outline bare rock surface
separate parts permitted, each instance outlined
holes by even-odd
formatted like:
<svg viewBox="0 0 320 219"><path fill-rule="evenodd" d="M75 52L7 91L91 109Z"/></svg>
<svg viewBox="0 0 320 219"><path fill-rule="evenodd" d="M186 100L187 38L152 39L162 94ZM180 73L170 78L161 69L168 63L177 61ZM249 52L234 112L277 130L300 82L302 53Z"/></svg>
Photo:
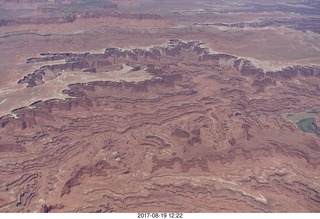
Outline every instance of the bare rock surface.
<svg viewBox="0 0 320 219"><path fill-rule="evenodd" d="M259 212L320 212L320 117L320 41L319 2L312 0L262 0L258 1L240 0L227 1L215 0L93 0L0 0L0 212Z"/></svg>
<svg viewBox="0 0 320 219"><path fill-rule="evenodd" d="M0 212L151 212L160 210L166 212L320 212L320 186L319 182L320 154L320 139L316 135L302 133L296 125L285 119L282 115L291 111L301 111L311 106L320 107L319 91L320 73L318 66L295 66L276 71L265 71L248 60L231 55L210 52L202 42L171 40L164 46L154 46L149 49L138 48L130 50L118 48L106 49L104 53L50 53L28 59L29 64L40 62L42 66L18 81L31 89L57 79L62 75L74 71L86 74L99 74L128 66L130 70L121 73L130 75L142 70L149 73L152 78L140 82L120 81L93 81L72 83L63 92L69 98L40 100L30 105L14 110L13 114L3 115L0 120ZM65 64L45 65L49 60L64 60ZM50 71L53 77L46 80L45 75Z"/></svg>

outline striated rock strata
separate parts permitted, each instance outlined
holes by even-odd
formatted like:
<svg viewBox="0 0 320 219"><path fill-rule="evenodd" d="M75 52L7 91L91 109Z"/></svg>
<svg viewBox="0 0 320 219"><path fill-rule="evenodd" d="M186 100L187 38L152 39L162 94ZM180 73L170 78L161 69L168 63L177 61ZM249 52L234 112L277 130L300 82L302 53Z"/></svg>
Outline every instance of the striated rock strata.
<svg viewBox="0 0 320 219"><path fill-rule="evenodd" d="M54 73L51 80L58 80L61 74L66 74L70 71L82 71L95 68L95 73L87 70L85 74L99 74L104 71L111 71L124 65L133 67L129 74L142 69L152 75L152 79L136 83L123 81L96 81L70 84L64 92L66 99L39 100L31 105L14 110L11 114L0 117L0 212L7 212L171 212L320 212L320 186L319 182L320 164L320 137L310 133L302 133L297 126L281 115L290 112L319 107L319 68L315 66L294 66L275 72L268 72L253 65L250 61L225 54L213 54L199 42L186 42L172 40L165 46L155 46L148 49L106 49L103 54L75 54L71 53L43 54L41 58L28 59L28 63L43 62L43 66L20 81L31 89L47 82L43 77L49 71ZM64 64L46 65L46 61L65 60Z"/></svg>
<svg viewBox="0 0 320 219"><path fill-rule="evenodd" d="M109 21L110 25L114 23L124 23L129 21L129 23L133 23L139 26L148 26L148 21L152 25L167 25L168 22L162 17L160 15L152 14L125 14L117 12L104 11L100 12L99 11L89 12L70 12L66 11L63 15L50 16L34 18L35 17L28 17L12 19L4 19L0 20L0 26L13 26L30 24L34 24L38 25L43 24L57 24L70 23L74 22L79 19L102 18ZM49 13L55 13L55 9L50 9L46 8L41 10L42 12ZM61 12L59 8L56 9Z"/></svg>

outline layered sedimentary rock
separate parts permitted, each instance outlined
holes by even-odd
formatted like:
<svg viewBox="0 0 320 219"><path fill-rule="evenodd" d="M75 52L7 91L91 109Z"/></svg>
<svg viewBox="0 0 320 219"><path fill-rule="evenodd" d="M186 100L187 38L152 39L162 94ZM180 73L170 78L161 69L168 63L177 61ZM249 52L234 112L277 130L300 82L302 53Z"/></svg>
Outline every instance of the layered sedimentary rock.
<svg viewBox="0 0 320 219"><path fill-rule="evenodd" d="M256 88L257 92L263 92L267 86L275 85L277 81L289 80L299 77L305 78L310 77L320 77L320 68L317 66L295 66L287 67L277 71L265 71L262 69L257 67L249 60L226 54L210 54L207 48L203 47L201 42L194 42L184 43L180 41L171 40L167 46L157 46L153 47L148 50L142 49L125 50L114 48L110 48L106 49L104 54L94 54L86 53L82 54L68 53L48 53L40 54L42 58L31 58L27 60L27 63L37 63L61 60L65 62L65 64L58 64L49 66L45 65L34 71L17 82L20 84L26 83L28 87L38 86L44 83L43 77L46 73L44 72L47 70L54 73L56 78L64 71L73 71L96 72L100 70L112 69L116 61L121 60L128 60L137 62L139 70L141 69L141 61L148 60L160 60L163 55L171 57L175 57L180 55L181 51L186 50L190 50L195 53L195 57L201 62L216 62L216 66L227 67L239 71L242 76L250 76L254 79L252 86ZM149 72L155 73L155 71L162 72L161 68L156 69L152 63L146 66Z"/></svg>
<svg viewBox="0 0 320 219"><path fill-rule="evenodd" d="M171 39L166 46L154 46L149 49L132 49L108 48L101 54L80 54L68 53L42 54L42 58L32 58L27 61L31 64L43 62L43 66L21 80L32 89L36 86L45 86L47 81L42 78L48 70L57 75L50 80L59 80L60 74L67 74L71 71L82 71L86 74L100 74L104 71L109 72L124 65L132 67L128 74L143 70L152 75L151 79L139 82L116 81L93 81L70 84L62 93L69 96L65 99L39 100L31 105L14 110L12 114L0 117L0 212L18 211L65 212L276 212L320 212L320 186L318 182L320 163L320 140L317 135L302 133L296 125L281 116L285 113L320 106L318 85L320 81L318 67L291 67L275 72L268 72L257 67L248 60L226 54L213 54L200 42L184 42ZM47 65L46 61L65 60L65 64ZM95 73L86 70L95 68Z"/></svg>
<svg viewBox="0 0 320 219"><path fill-rule="evenodd" d="M198 24L200 23L196 23L193 25L206 25L219 26L233 28L256 28L275 27L282 26L305 32L307 31L311 31L316 33L320 33L320 28L319 23L320 19L317 17L313 17L309 18L280 18L276 19L272 18L265 19L261 19L257 22L241 23L218 23L212 24L204 23ZM319 8L319 4L317 7Z"/></svg>
<svg viewBox="0 0 320 219"><path fill-rule="evenodd" d="M118 24L119 23L135 23L136 25L145 26L148 22L154 25L158 25L162 26L164 25L168 25L168 21L159 15L153 14L126 14L117 12L103 11L99 11L89 12L91 11L83 12L69 12L67 9L63 15L59 15L59 12L56 16L36 17L38 18L32 17L28 17L13 19L0 19L0 26L13 26L31 24L56 24L71 23L77 20L90 19L94 18L95 19L99 18L110 22L110 24L114 23ZM54 13L55 9L40 9L46 13ZM61 13L61 9L57 9Z"/></svg>

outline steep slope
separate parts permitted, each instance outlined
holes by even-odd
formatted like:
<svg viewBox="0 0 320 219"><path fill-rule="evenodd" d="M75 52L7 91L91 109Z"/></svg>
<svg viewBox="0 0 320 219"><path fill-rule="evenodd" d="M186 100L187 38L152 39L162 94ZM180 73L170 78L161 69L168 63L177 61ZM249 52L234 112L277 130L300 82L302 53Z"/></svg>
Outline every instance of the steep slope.
<svg viewBox="0 0 320 219"><path fill-rule="evenodd" d="M295 124L285 119L281 114L320 106L319 95L319 68L315 66L294 66L275 72L267 72L245 59L225 54L212 54L200 41L187 42L173 40L164 46L155 46L148 49L107 49L101 54L78 54L72 53L44 54L40 57L28 59L29 63L44 63L40 68L18 81L32 89L36 86L44 86L65 74L103 74L129 66L128 71L119 71L124 75L130 75L140 71L148 73L152 78L140 82L126 81L126 76L118 81L76 81L63 92L69 98L61 99L39 100L31 105L14 110L12 114L0 117L0 212L7 212L153 212L320 212L319 180L320 150L320 138L314 134L302 133ZM52 60L63 60L65 64L49 65L44 64ZM52 77L46 78L50 71Z"/></svg>

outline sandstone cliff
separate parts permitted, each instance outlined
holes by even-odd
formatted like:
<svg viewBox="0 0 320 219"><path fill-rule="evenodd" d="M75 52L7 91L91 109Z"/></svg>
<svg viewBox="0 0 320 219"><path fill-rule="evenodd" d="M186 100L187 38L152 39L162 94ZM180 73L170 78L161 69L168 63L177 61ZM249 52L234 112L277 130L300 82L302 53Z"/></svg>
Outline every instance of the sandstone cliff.
<svg viewBox="0 0 320 219"><path fill-rule="evenodd" d="M160 211L172 212L318 212L320 208L319 185L315 179L319 176L320 160L320 141L317 135L302 133L297 126L284 118L282 114L303 110L311 106L320 107L318 67L314 66L302 67L292 67L272 73L267 73L247 60L225 54L213 54L200 42L186 42L171 39L166 46L155 46L148 49L132 49L108 48L102 54L49 53L28 60L29 65L43 63L37 72L26 76L21 83L26 83L32 91L37 86L47 86L47 81L43 80L47 69L57 72L55 80L60 77L58 73L65 74L72 70L96 68L96 72L81 72L85 74L100 74L102 70L112 70L125 65L130 66L129 74L144 70L153 77L140 82L116 81L93 81L72 83L63 91L66 99L39 100L30 105L15 110L9 115L0 117L0 182L0 212L26 212L30 211L49 212L152 212ZM66 60L65 64L47 65L46 60Z"/></svg>

